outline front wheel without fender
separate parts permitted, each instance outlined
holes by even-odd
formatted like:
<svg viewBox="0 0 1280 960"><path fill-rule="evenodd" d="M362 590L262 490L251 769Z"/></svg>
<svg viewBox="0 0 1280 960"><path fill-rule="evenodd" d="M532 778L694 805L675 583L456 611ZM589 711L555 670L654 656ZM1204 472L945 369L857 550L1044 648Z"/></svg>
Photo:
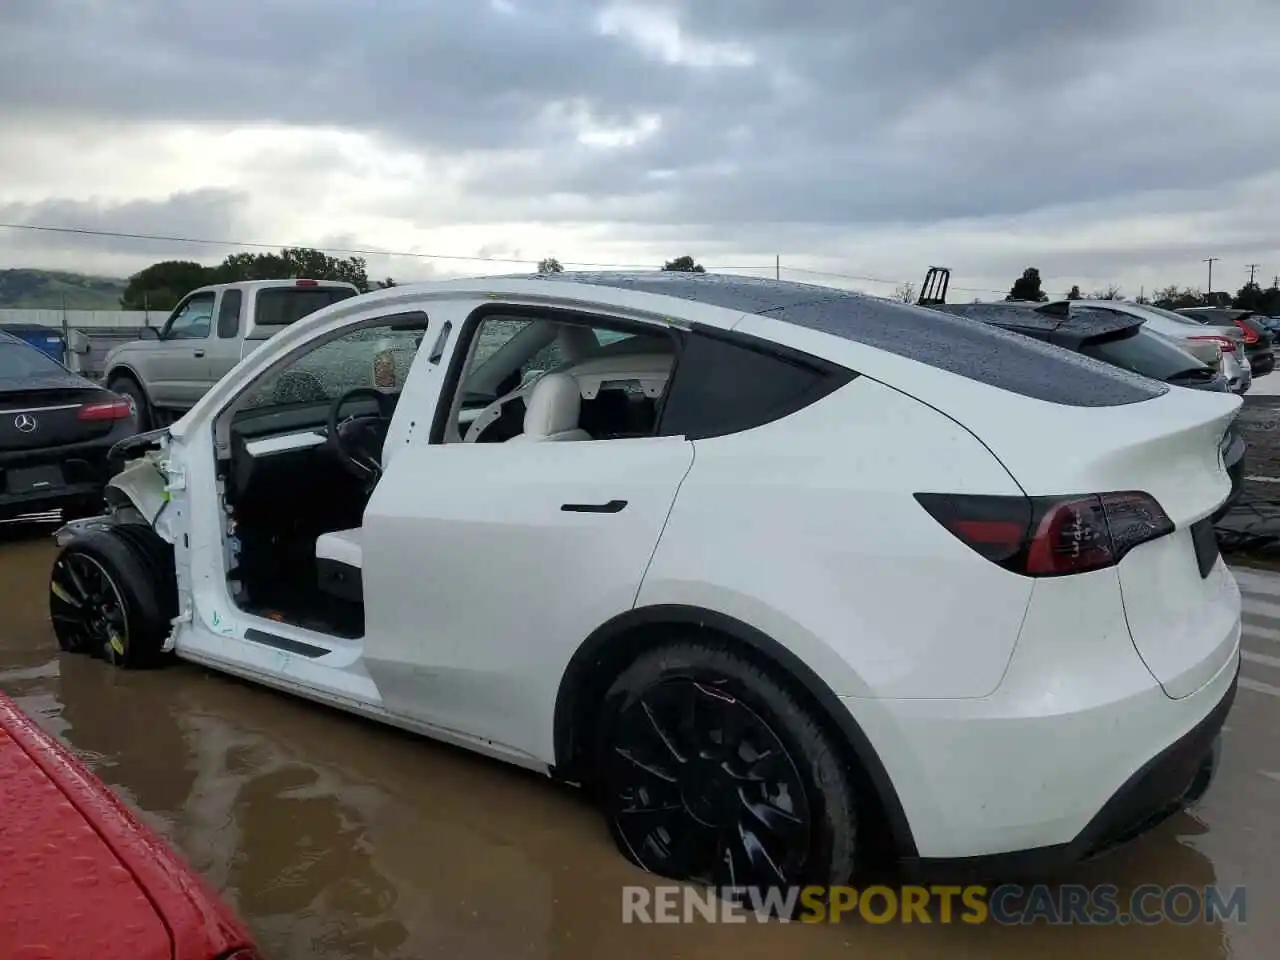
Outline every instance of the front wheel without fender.
<svg viewBox="0 0 1280 960"><path fill-rule="evenodd" d="M153 665L162 659L161 651L176 613L177 601L171 550L151 529L137 525L124 525L114 528L86 532L72 540L60 551L53 565L50 582L50 617L61 649L101 657L119 667L132 668Z"/></svg>
<svg viewBox="0 0 1280 960"><path fill-rule="evenodd" d="M769 889L848 884L856 866L857 798L849 772L830 736L800 702L766 670L729 650L694 642L671 644L644 654L618 677L604 699L596 758L599 798L617 846L635 864L662 876L719 888L754 889L762 899Z"/></svg>
<svg viewBox="0 0 1280 960"><path fill-rule="evenodd" d="M153 413L145 391L137 381L126 375L113 378L107 385L108 390L128 399L133 407L135 416L136 427L139 432L145 432L151 428L153 419Z"/></svg>

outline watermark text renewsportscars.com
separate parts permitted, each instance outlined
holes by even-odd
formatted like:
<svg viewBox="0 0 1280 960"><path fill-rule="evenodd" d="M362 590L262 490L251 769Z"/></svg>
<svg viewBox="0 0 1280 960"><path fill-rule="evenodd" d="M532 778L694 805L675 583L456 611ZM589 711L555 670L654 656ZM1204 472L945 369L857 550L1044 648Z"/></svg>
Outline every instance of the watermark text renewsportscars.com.
<svg viewBox="0 0 1280 960"><path fill-rule="evenodd" d="M680 885L622 887L622 919L624 923L761 922L777 919L811 923L833 923L856 920L872 924L902 924L1101 925L1210 924L1225 921L1246 922L1246 887L1142 885L1126 891L1114 885L1009 885L994 886L867 886L743 888L739 887L703 888Z"/></svg>

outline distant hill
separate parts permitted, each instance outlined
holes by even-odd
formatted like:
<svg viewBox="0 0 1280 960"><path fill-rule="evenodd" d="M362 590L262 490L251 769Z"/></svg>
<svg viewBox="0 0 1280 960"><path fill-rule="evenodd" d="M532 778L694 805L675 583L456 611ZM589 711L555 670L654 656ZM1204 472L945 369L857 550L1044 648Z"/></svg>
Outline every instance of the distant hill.
<svg viewBox="0 0 1280 960"><path fill-rule="evenodd" d="M122 279L98 277L66 272L31 269L0 269L0 308L53 309L63 308L82 310L107 310L120 309L120 299L128 281Z"/></svg>

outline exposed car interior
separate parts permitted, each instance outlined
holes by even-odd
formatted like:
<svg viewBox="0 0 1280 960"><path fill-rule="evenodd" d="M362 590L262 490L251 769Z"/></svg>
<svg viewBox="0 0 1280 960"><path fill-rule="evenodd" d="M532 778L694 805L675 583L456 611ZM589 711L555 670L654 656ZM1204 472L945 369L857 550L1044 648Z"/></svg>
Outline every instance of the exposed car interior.
<svg viewBox="0 0 1280 960"><path fill-rule="evenodd" d="M227 516L224 550L230 593L244 612L333 636L357 639L364 631L361 523L364 509L382 474L402 388L421 344L435 335L423 314L399 322L369 326L320 345L265 374L224 413L215 432L223 503ZM574 321L499 315L487 317L474 332L455 392L440 443L576 442L652 435L657 426L661 402L675 359L676 341L663 331L632 333Z"/></svg>

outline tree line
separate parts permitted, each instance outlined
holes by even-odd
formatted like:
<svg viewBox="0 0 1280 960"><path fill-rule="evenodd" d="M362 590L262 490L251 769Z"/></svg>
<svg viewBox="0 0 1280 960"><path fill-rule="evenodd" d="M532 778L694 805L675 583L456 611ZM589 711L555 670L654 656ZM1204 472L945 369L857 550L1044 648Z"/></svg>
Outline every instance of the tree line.
<svg viewBox="0 0 1280 960"><path fill-rule="evenodd" d="M191 291L206 285L231 282L303 278L348 282L362 292L397 286L390 276L380 281L369 281L366 259L359 257L336 258L314 248L287 247L278 252L244 253L231 254L214 267L191 261L169 260L152 264L130 277L120 301L121 309L171 311ZM705 273L705 268L691 256L681 256L663 263L662 271ZM536 274L563 273L564 266L555 258L545 258L537 264Z"/></svg>
<svg viewBox="0 0 1280 960"><path fill-rule="evenodd" d="M665 262L661 269L662 271L673 272L706 273L705 268L692 257L685 255ZM539 261L535 274L551 274L564 272L564 267L557 258L545 258Z"/></svg>
<svg viewBox="0 0 1280 960"><path fill-rule="evenodd" d="M1245 283L1234 295L1224 291L1216 291L1209 294L1202 293L1199 288L1173 285L1156 290L1149 296L1140 295L1134 298L1135 303L1149 304L1171 310L1192 307L1227 307L1251 311L1266 315L1280 315L1280 288L1275 284L1265 288L1253 281ZM1022 301L1047 302L1050 298L1044 290L1038 268L1029 267L1014 281L1005 301ZM1063 299L1122 300L1127 298L1116 284L1084 294L1078 285L1073 285L1063 295Z"/></svg>
<svg viewBox="0 0 1280 960"><path fill-rule="evenodd" d="M246 281L307 278L351 283L362 292L396 285L392 278L371 282L367 274L367 262L361 257L336 258L311 248L287 247L277 252L229 254L220 264L209 266L191 261L171 260L155 263L131 276L121 298L121 308L128 310L171 310L191 291L210 284Z"/></svg>
<svg viewBox="0 0 1280 960"><path fill-rule="evenodd" d="M287 247L277 252L233 253L214 267L191 261L171 260L154 263L130 277L120 302L124 310L170 310L193 289L210 284L241 281L304 278L349 282L362 292L397 285L391 277L371 282L364 257L336 258L314 248ZM1280 289L1275 285L1265 288L1250 280L1233 295L1219 290L1206 295L1197 288L1173 285L1154 291L1150 297L1136 296L1133 301L1173 309L1201 306L1230 307L1280 316ZM1013 283L1005 300L1047 302L1051 297L1045 292L1039 268L1027 267ZM1064 299L1125 300L1124 292L1116 285L1085 292L1075 283L1061 295ZM693 256L683 255L664 262L660 270L670 272L706 273L705 268ZM538 261L535 274L560 274L565 268L558 259L551 256ZM915 285L903 284L892 294L896 300L915 302Z"/></svg>

